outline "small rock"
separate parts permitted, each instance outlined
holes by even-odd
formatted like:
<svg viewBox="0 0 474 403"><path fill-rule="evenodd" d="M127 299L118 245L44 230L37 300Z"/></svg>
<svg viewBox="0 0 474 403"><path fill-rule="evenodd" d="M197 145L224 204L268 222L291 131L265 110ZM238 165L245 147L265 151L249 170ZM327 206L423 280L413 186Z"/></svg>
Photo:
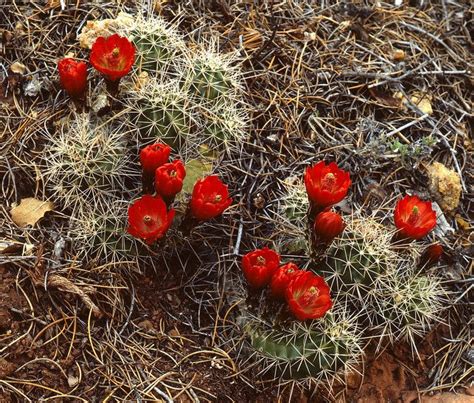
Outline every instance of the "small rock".
<svg viewBox="0 0 474 403"><path fill-rule="evenodd" d="M401 49L395 49L395 51L393 53L393 59L396 61L403 61L405 58L405 52Z"/></svg>
<svg viewBox="0 0 474 403"><path fill-rule="evenodd" d="M435 161L432 165L427 168L429 183L429 188L430 192L440 205L443 211L451 212L456 209L459 204L461 193L461 181L459 175L455 171L448 168L442 164Z"/></svg>
<svg viewBox="0 0 474 403"><path fill-rule="evenodd" d="M132 15L120 11L116 19L93 20L86 23L78 37L79 43L82 48L90 49L97 38L101 36L107 37L115 33L122 33L122 31L128 31L132 29L135 21Z"/></svg>
<svg viewBox="0 0 474 403"><path fill-rule="evenodd" d="M69 387L75 387L79 382L79 378L75 377L76 376L69 375L67 379L67 380Z"/></svg>

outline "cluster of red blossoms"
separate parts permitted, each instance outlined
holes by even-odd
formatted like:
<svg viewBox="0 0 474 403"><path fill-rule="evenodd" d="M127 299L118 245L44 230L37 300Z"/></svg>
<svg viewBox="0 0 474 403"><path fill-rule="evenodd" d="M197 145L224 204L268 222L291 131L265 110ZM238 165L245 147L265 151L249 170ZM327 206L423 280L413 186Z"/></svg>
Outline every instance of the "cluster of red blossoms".
<svg viewBox="0 0 474 403"><path fill-rule="evenodd" d="M314 319L322 317L332 306L330 295L330 290L324 279L310 271L301 270L293 262L280 266L280 254L266 247L262 249L257 249L245 255L242 260L242 268L244 276L251 287L260 288L270 285L271 295L276 298L284 298L290 310L298 320ZM331 207L344 199L351 184L349 173L341 169L333 162L327 165L322 161L305 170L304 180L310 204L309 216L314 218L314 242L327 246L332 240L343 232L345 225L343 219L338 213L330 211ZM436 215L431 206L431 202L425 202L414 196L406 196L397 203L394 213L395 224L399 231L399 236L404 239L420 239L429 233L436 225ZM437 244L428 247L425 259L431 261L439 259L443 251L441 245Z"/></svg>
<svg viewBox="0 0 474 403"><path fill-rule="evenodd" d="M90 62L95 69L102 73L107 82L112 82L117 84L120 79L129 73L134 63L135 57L135 47L127 38L114 34L107 38L101 37L97 38L92 47L90 55ZM72 58L64 58L58 62L58 68L61 85L72 98L77 99L83 97L86 91L87 85L87 66L85 62L76 61Z"/></svg>
<svg viewBox="0 0 474 403"><path fill-rule="evenodd" d="M344 224L339 214L327 210L333 205L344 199L351 184L349 173L341 169L333 162L327 165L322 161L306 169L304 179L307 192L313 211L317 212L314 225L314 230L321 240L330 241L344 230ZM421 200L416 196L407 195L397 203L394 213L394 220L400 236L407 239L420 239L427 235L436 225L436 214L433 210L431 202Z"/></svg>
<svg viewBox="0 0 474 403"><path fill-rule="evenodd" d="M309 271L301 270L294 263L290 263L280 266L280 255L276 252L266 247L262 249L257 249L245 255L242 260L242 266L243 272L250 286L257 288L262 288L270 284L271 293L274 298L281 299L285 299L291 312L298 320L315 319L322 317L331 308L332 304L330 296L330 290L324 279Z"/></svg>
<svg viewBox="0 0 474 403"><path fill-rule="evenodd" d="M333 205L338 203L344 199L351 184L351 181L349 173L341 169L333 162L327 165L324 160L305 170L304 180L307 194L311 204L311 209L314 213L315 217L314 224L314 234L319 242L328 243L343 232L345 225L341 216L337 213L330 210Z"/></svg>
<svg viewBox="0 0 474 403"><path fill-rule="evenodd" d="M135 237L142 239L150 245L164 236L172 223L175 213L173 208L167 209L175 197L182 189L186 173L184 165L179 159L169 163L171 149L168 145L158 143L144 147L140 153L140 160L144 174L153 178L155 194L143 196L132 204L129 209L129 223L128 232ZM212 175L199 180L195 183L189 207L190 216L199 221L208 220L218 216L232 203L227 186L222 183L218 177Z"/></svg>

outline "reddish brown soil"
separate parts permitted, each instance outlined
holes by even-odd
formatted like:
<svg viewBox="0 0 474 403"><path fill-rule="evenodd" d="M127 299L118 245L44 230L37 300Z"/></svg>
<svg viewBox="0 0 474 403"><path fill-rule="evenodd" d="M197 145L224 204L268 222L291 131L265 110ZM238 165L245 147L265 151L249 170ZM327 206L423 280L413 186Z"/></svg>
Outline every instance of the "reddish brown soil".
<svg viewBox="0 0 474 403"><path fill-rule="evenodd" d="M71 389L65 376L51 360L56 360L70 376L76 376L75 361L83 353L75 348L67 360L59 358L67 356L52 343L44 345L42 337L36 339L26 332L32 320L27 300L16 287L16 270L0 266L0 348L26 333L22 339L9 347L0 359L0 380L8 380L31 398L46 396L46 391L33 386L19 383L23 380L31 380L46 387L65 392ZM340 392L337 402L376 403L394 402L401 403L414 403L420 401L418 390L426 386L429 363L430 340L422 345L421 354L422 361L414 362L406 348L401 346L368 359L365 366L364 377L355 374L348 377L348 387ZM159 332L161 323L165 323L165 332L170 335L183 337L193 343L183 343L181 353L190 354L196 351L196 346L206 349L210 342L206 337L193 333L189 327L167 315L167 311L180 312L186 316L195 312L195 307L178 288L178 283L172 276L164 277L154 275L138 278L136 282L138 315L133 317L140 328L150 332ZM233 401L242 402L276 402L289 400L287 394L280 395L273 389L258 393L237 378L232 377L232 372L223 366L211 366L208 361L191 360L180 368L180 379L215 396L219 402ZM467 394L446 394L422 397L422 403L466 403L474 401L474 397ZM98 380L87 376L83 380L82 397L88 400L98 397L90 387ZM328 398L293 394L292 402L327 402ZM54 312L54 306L34 306L37 320L49 311ZM14 402L16 398L8 391L0 391L0 402ZM173 370L173 361L159 361L163 371ZM189 399L184 393L177 401L188 403ZM36 290L38 300L42 300L42 290ZM50 360L30 361L43 357ZM20 368L27 362L27 367Z"/></svg>

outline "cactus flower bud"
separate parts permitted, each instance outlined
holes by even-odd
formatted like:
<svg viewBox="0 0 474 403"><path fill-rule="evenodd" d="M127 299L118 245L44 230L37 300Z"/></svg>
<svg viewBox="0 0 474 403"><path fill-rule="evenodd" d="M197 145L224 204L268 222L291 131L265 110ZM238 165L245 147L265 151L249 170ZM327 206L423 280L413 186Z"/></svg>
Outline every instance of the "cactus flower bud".
<svg viewBox="0 0 474 403"><path fill-rule="evenodd" d="M436 243L427 247L424 252L421 259L424 264L436 264L441 258L444 252L444 249L442 245L438 243Z"/></svg>
<svg viewBox="0 0 474 403"><path fill-rule="evenodd" d="M144 147L140 152L140 160L142 167L143 171L153 176L157 168L167 163L169 159L171 148L167 145L161 143L157 143Z"/></svg>
<svg viewBox="0 0 474 403"><path fill-rule="evenodd" d="M330 211L326 211L318 214L316 217L314 225L314 230L318 238L325 242L329 242L342 233L345 227L344 221L341 216L337 213Z"/></svg>
<svg viewBox="0 0 474 403"><path fill-rule="evenodd" d="M64 58L58 62L58 68L60 80L61 85L69 95L70 97L74 98L78 98L82 96L85 92L87 85L87 67L86 63L77 61L71 58Z"/></svg>

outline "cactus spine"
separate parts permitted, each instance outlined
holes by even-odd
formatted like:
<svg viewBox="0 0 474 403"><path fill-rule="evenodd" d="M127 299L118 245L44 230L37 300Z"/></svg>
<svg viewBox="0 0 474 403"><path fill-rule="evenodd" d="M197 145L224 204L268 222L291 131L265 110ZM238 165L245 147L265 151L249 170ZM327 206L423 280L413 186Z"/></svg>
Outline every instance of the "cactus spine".
<svg viewBox="0 0 474 403"><path fill-rule="evenodd" d="M413 351L416 351L416 336L423 336L440 318L445 292L438 278L425 275L416 270L421 249L416 244L404 245L392 245L391 240L393 233L374 218L364 218L355 213L342 236L333 243L327 252L321 269L336 297L360 312L360 317L370 333L380 336L379 347L387 338L391 343L403 339L409 342Z"/></svg>
<svg viewBox="0 0 474 403"><path fill-rule="evenodd" d="M128 168L129 161L126 143L122 126L119 121L113 122L97 118L89 114L75 114L71 117L67 117L61 122L58 132L49 136L50 145L44 159L46 167L47 186L52 192L54 197L59 200L61 205L74 211L82 209L85 204L94 203L100 206L107 206L110 195L123 189L125 179L131 176L139 176Z"/></svg>
<svg viewBox="0 0 474 403"><path fill-rule="evenodd" d="M184 41L177 32L175 28L160 18L148 18L140 17L136 21L132 30L128 35L135 45L137 58L136 65L139 70L145 71L151 74L174 73L172 63L183 56L185 45Z"/></svg>

